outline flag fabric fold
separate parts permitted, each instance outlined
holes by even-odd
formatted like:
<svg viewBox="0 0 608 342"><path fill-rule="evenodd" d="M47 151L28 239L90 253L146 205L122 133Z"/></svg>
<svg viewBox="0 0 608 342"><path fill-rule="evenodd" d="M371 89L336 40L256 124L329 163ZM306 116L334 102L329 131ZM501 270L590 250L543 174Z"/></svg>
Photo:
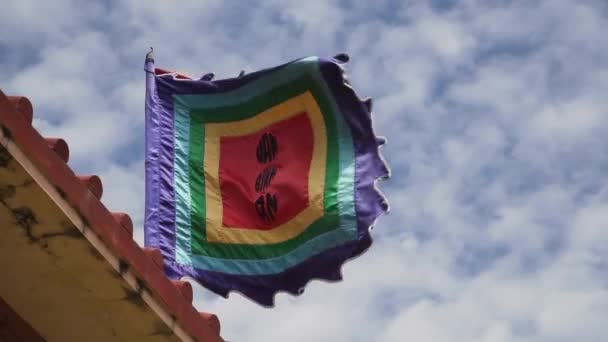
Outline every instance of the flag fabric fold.
<svg viewBox="0 0 608 342"><path fill-rule="evenodd" d="M376 187L377 180L389 177L389 171L378 150L385 141L374 134L371 119L371 100L360 100L344 77L345 54L330 58L307 57L269 69L217 81L207 74L195 81L184 75L156 68L151 54L146 57L146 186L145 245L161 249L165 271L172 278L190 277L217 294L227 297L230 291L237 291L264 306L273 306L275 294L281 290L298 296L311 279L341 280L341 268L344 262L363 253L371 244L370 229L380 215L388 210L388 203Z"/></svg>

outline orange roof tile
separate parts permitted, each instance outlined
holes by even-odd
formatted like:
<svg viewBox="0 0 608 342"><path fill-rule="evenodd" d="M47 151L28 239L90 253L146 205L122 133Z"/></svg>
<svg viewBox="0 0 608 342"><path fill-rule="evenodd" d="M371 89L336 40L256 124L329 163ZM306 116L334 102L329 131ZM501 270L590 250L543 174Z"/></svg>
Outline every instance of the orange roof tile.
<svg viewBox="0 0 608 342"><path fill-rule="evenodd" d="M216 315L197 312L192 304L193 296L191 284L184 281L173 281L167 278L162 269L163 261L159 250L139 247L132 237L134 224L127 213L111 213L100 200L103 192L102 180L96 175L77 176L71 168L66 164L69 158L69 147L62 138L43 138L32 125L33 109L31 102L25 97L8 97L0 90L0 127L3 135L16 144L23 153L76 211L82 219L120 262L121 275L127 270L134 273L138 284L143 284L163 306L165 310L189 336L198 341L223 341L219 335L220 323Z"/></svg>

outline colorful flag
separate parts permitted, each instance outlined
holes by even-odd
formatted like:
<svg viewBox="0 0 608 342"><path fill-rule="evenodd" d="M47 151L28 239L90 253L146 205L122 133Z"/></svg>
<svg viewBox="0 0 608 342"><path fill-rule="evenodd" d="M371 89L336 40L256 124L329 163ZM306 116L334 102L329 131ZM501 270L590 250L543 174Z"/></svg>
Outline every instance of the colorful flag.
<svg viewBox="0 0 608 342"><path fill-rule="evenodd" d="M347 260L363 253L371 244L370 230L377 217L388 210L388 203L375 187L377 179L389 177L389 172L378 151L384 140L375 136L371 121L371 100L361 101L345 79L343 66L348 60L346 54L327 59L312 57L299 59L280 66L228 79L214 81L210 73L197 80L155 67L150 53L146 59L146 191L145 244L163 251L165 272L172 278L191 277L212 291L226 297L230 291L237 291L265 306L272 306L276 292L283 291L296 295L302 292L306 283L313 279L341 280L341 266Z"/></svg>

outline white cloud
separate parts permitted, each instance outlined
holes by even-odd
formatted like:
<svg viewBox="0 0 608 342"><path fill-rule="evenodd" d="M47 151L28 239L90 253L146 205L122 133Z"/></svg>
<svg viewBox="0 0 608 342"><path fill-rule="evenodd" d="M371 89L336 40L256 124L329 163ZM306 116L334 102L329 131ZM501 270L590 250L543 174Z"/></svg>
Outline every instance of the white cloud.
<svg viewBox="0 0 608 342"><path fill-rule="evenodd" d="M227 301L196 287L196 304L200 310L218 313L226 339L236 341L526 341L599 341L608 338L606 288L608 191L604 181L608 162L603 133L608 128L606 6L600 1L488 2L469 0L433 7L422 1L393 2L279 1L239 4L216 1L171 3L164 1L101 3L85 8L69 1L54 1L52 6L28 0L10 1L0 13L0 40L3 92L28 96L35 103L35 125L43 134L65 136L71 147L71 165L80 172L99 172L104 178L104 203L113 210L130 212L137 228L136 239L142 243L143 193L143 55L154 45L158 65L198 75L212 70L220 77L269 66L309 54L332 55L343 50L351 54L350 79L362 96L373 96L376 131L390 140L384 151L393 168L392 182L381 186L391 199L392 214L379 220L374 232L375 243L367 254L343 266L344 282L335 284L312 282L300 298L279 294L275 310L263 309L234 293Z"/></svg>

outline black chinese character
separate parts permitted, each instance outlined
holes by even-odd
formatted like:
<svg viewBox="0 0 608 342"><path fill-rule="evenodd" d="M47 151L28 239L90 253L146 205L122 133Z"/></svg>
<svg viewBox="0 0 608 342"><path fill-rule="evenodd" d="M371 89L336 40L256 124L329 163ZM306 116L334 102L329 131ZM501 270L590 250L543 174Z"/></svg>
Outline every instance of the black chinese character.
<svg viewBox="0 0 608 342"><path fill-rule="evenodd" d="M276 138L272 134L268 133L264 133L261 138L257 146L256 152L256 156L259 163L265 164L274 160L278 152L278 143Z"/></svg>
<svg viewBox="0 0 608 342"><path fill-rule="evenodd" d="M264 195L259 196L255 203L256 210L261 219L268 223L272 223L275 219L276 214L278 210L278 200L276 195L272 195L268 193Z"/></svg>
<svg viewBox="0 0 608 342"><path fill-rule="evenodd" d="M258 175L256 179L255 188L257 192L262 192L267 188L269 187L277 171L277 167L273 165L269 165Z"/></svg>

